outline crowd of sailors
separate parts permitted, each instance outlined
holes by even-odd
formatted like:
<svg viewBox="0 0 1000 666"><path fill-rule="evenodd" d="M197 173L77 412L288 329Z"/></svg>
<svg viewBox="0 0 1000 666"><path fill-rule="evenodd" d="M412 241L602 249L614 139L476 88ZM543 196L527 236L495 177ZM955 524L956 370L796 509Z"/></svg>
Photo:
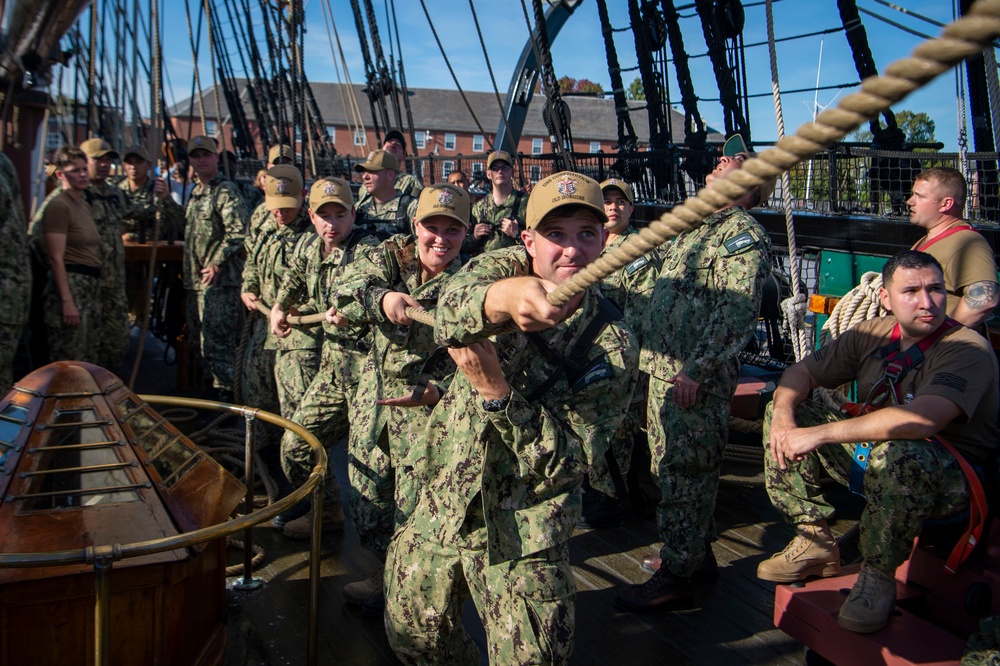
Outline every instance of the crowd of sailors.
<svg viewBox="0 0 1000 666"><path fill-rule="evenodd" d="M395 653L406 663L479 663L479 650L462 626L461 605L472 597L484 625L490 663L566 663L572 650L574 587L567 546L577 525L598 529L620 525L628 495L652 494L661 546L644 561L650 580L620 589L615 605L624 612L667 611L697 602L698 584L718 578L713 517L741 353L755 333L764 285L773 267L770 240L750 211L770 196L773 182L751 190L669 243L631 260L599 283L554 304L548 296L595 261L628 245L635 202L630 184L616 177L602 182L566 170L519 189L509 153L493 151L485 162L489 191L474 201L465 173L453 172L446 183L425 185L405 172L406 138L395 130L355 168L361 188L340 177L321 178L307 187L288 147L274 146L254 184L232 180L215 139L197 135L164 179L139 145L119 154L102 138L56 150L50 169L58 184L28 222L11 162L0 157L0 293L10 306L0 309L0 388L8 389L31 298L30 253L45 270L39 293L51 360L82 360L121 372L130 329L123 239L183 237L187 336L220 398L274 411L310 430L326 447L347 446L349 478L324 481L323 529L340 530L348 517L379 564L367 578L345 585L345 598L382 621ZM849 631L874 632L886 624L896 599L893 578L924 518L964 511L975 485L961 461L982 476L996 448L997 372L994 353L981 332L997 301L997 272L990 247L962 217L967 187L959 172L936 167L918 175L910 199L911 221L927 230L924 240L887 262L879 298L888 314L851 330L785 372L765 417L764 438L768 495L797 532L787 549L760 563L759 577L780 583L838 574L841 558L827 522L834 509L820 495L820 470L869 497L861 528L862 573L838 616ZM270 444L276 469L291 488L304 482L314 466L309 445L289 430ZM865 401L855 416L812 402L812 389L856 380ZM738 134L727 141L707 185L740 168L752 155ZM308 538L311 516L303 505L274 520L288 538ZM852 463L859 442L867 447L865 468ZM124 179L113 185L110 170L121 159ZM907 368L888 379L893 363ZM924 440L937 434L949 447ZM316 314L312 325L294 319Z"/></svg>

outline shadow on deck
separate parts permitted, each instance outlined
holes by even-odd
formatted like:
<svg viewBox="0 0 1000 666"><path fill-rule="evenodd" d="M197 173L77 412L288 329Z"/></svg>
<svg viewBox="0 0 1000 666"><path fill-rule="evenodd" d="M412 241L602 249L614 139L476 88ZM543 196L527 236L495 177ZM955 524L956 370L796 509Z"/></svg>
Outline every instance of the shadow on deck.
<svg viewBox="0 0 1000 666"><path fill-rule="evenodd" d="M636 615L614 609L615 593L625 585L648 579L639 562L659 546L654 522L630 516L622 527L604 530L577 530L570 549L576 580L576 640L571 663L580 665L625 663L694 664L804 664L803 647L772 625L774 585L755 578L756 564L768 554L782 549L793 533L781 520L767 498L759 465L727 459L715 514L720 539L713 545L721 569L718 583L697 588L695 607L683 611ZM229 637L227 666L294 666L306 663L308 611L308 542L290 540L268 525L254 528L254 541L265 549L264 563L253 574L266 583L255 592L232 589L237 577L228 578ZM363 618L359 608L345 604L342 589L345 584L367 576L375 562L360 546L357 535L349 521L344 531L324 535L322 543L319 664L377 665L398 663L387 643L381 621ZM138 387L141 392L172 392L173 370L162 365L162 347L150 337L144 356L147 360ZM483 649L483 630L470 602L464 609L465 626ZM346 454L343 443L332 450L331 460L338 479L346 481ZM832 525L838 535L851 527L850 519ZM230 564L242 561L242 551L230 549Z"/></svg>

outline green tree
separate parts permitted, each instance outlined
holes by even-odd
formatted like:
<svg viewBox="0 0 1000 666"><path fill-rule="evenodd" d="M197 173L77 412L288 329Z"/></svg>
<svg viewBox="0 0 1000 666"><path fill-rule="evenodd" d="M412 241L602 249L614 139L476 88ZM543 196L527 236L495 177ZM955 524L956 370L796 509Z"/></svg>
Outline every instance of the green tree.
<svg viewBox="0 0 1000 666"><path fill-rule="evenodd" d="M625 93L628 100L645 100L646 98L641 79L637 76L628 87Z"/></svg>

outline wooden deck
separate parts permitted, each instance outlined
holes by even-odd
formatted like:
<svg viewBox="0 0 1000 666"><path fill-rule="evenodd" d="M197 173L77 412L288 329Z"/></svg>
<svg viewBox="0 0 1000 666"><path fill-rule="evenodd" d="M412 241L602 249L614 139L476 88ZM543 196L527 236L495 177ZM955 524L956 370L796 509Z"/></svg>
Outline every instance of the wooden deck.
<svg viewBox="0 0 1000 666"><path fill-rule="evenodd" d="M783 547L792 536L791 528L782 523L766 496L760 465L730 459L724 467L716 515L719 539L713 546L721 568L717 584L697 587L695 606L688 610L637 615L617 611L614 606L615 593L627 584L643 582L649 577L639 566L642 558L659 548L654 522L630 515L621 528L603 530L577 530L570 546L577 586L576 639L572 660L573 665L636 664L804 664L803 647L772 625L774 585L755 578L756 564L765 556ZM255 542L265 549L265 559L254 575L265 582L259 590L244 591L231 588L238 577L228 579L229 636L227 666L295 666L307 663L308 541L291 541L269 525L255 528ZM357 535L349 521L344 531L324 535L322 544L319 664L361 666L398 663L387 642L381 621L363 618L359 608L344 603L342 586L367 575L375 561L360 547ZM143 392L172 393L173 369L153 373L162 352L151 338L144 354L149 361L138 388ZM858 506L849 496L832 488L848 508L833 526L836 533L846 532L857 518ZM470 602L464 610L465 626L483 648L485 635ZM341 445L333 450L332 460L338 479L346 479L346 453ZM242 562L242 551L230 550L231 563Z"/></svg>
<svg viewBox="0 0 1000 666"><path fill-rule="evenodd" d="M577 586L575 664L804 664L802 646L772 626L773 585L756 579L755 568L764 555L782 548L791 536L791 529L780 523L764 492L762 475L751 465L727 462L716 514L720 536L714 547L721 569L718 583L697 588L697 604L689 610L639 615L620 612L614 608L615 593L626 584L645 581L648 576L640 567L640 560L658 547L654 522L632 517L620 528L604 530L578 530L570 546ZM277 530L263 526L255 531L255 539L266 549L266 563L254 574L266 582L264 588L249 592L229 589L229 639L228 666L257 666L306 663L307 611L307 543L288 540ZM377 665L397 663L387 642L381 622L363 618L358 608L344 604L342 586L367 574L372 562L359 545L357 536L349 522L344 532L323 536L319 648L321 664ZM463 611L467 628L483 649L483 630L470 602ZM338 476L346 471L346 455L338 448L332 457ZM834 525L838 532L848 529L849 519Z"/></svg>

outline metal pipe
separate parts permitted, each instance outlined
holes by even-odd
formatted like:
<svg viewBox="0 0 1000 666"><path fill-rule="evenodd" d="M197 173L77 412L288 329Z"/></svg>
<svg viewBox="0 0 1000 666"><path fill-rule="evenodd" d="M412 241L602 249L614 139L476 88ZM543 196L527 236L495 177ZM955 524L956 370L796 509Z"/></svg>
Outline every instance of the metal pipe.
<svg viewBox="0 0 1000 666"><path fill-rule="evenodd" d="M316 666L318 657L318 593L320 573L320 563L321 553L320 548L322 516L323 483L324 477L319 475L319 483L312 489L312 516L310 546L308 633L308 653L307 663L311 666Z"/></svg>
<svg viewBox="0 0 1000 666"><path fill-rule="evenodd" d="M246 493L244 501L244 515L250 515L253 511L254 487L254 467L256 419L256 411L249 411L244 413L245 421L245 467ZM253 543L253 526L251 523L244 531L244 552L243 579L235 586L239 589L255 589L262 584L261 579L254 579L252 575Z"/></svg>

